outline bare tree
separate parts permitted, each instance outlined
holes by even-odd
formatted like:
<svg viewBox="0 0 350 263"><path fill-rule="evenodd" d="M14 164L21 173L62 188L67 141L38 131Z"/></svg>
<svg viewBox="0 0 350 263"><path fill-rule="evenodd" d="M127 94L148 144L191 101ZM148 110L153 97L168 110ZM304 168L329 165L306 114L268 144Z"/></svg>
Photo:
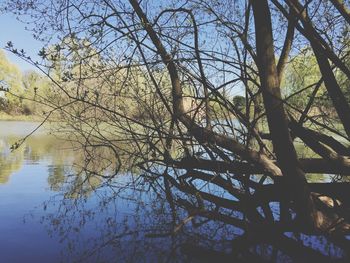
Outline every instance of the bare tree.
<svg viewBox="0 0 350 263"><path fill-rule="evenodd" d="M282 236L285 229L318 233L345 233L349 230L348 217L348 183L311 183L312 173L333 174L345 181L350 172L350 109L339 76L350 77L350 71L347 63L348 49L343 43L349 38L348 10L342 1L253 0L249 1L170 1L164 2L131 0L127 2L104 0L76 1L18 1L7 2L5 10L32 16L34 36L51 43L40 53L47 63L43 66L32 61L50 77L60 100L47 102L58 116L66 121L63 125L78 134L77 138L87 152L95 147L105 147L113 152L116 175L128 156L127 166L141 168L147 181L163 178L169 203L176 204L188 210L190 215L219 220L246 229L257 229L266 235L272 229L277 231L272 242L285 240ZM286 97L282 95L290 88L284 77L290 68L291 61L304 50L310 50L318 63L320 78L316 83L296 91ZM326 89L326 99L334 108L337 115L333 118L327 111L321 116L314 116L311 111L317 107L315 98L322 87ZM298 108L291 98L304 95L306 90L312 89L304 108ZM202 185L214 185L225 194L220 196L204 189ZM237 94L245 96L244 108L235 105L233 98ZM173 189L194 197L196 201L190 201L172 194ZM278 221L269 204L273 201L280 201ZM231 213L221 212L220 208L242 213L245 220L237 220ZM301 145L313 152L312 158L302 158ZM10 45L8 49L30 61L26 56ZM185 102L189 98L194 103L190 106ZM53 45L52 35L59 41ZM330 124L334 119L337 125Z"/></svg>

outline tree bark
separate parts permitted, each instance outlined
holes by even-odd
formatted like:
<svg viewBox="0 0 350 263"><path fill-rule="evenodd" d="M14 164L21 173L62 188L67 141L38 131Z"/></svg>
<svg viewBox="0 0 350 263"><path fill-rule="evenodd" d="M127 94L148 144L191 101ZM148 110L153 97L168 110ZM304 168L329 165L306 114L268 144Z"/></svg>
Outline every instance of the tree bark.
<svg viewBox="0 0 350 263"><path fill-rule="evenodd" d="M295 21L291 20L288 21L288 26L284 43L279 60L277 65L277 69L280 82L281 82L283 75L284 70L287 62L288 61L288 57L291 49L294 37Z"/></svg>
<svg viewBox="0 0 350 263"><path fill-rule="evenodd" d="M286 116L281 98L281 93L279 85L279 80L277 68L275 62L274 47L273 42L271 16L267 0L253 0L252 2L255 24L256 43L258 64L262 93L270 132L271 133L273 146L276 153L278 163L281 168L283 175L286 176L287 185L285 186L296 205L297 214L301 222L307 223L311 226L317 226L316 213L310 191L309 191L303 170L301 169L293 143L288 128L288 120Z"/></svg>
<svg viewBox="0 0 350 263"><path fill-rule="evenodd" d="M241 162L237 161L229 162L215 160L215 161L197 158L185 158L180 161L174 161L168 164L181 169L196 169L210 171L220 173L245 174L263 174L267 172L261 167L259 167L246 162ZM301 159L299 160L302 170L307 173L326 174L337 174L345 176L350 175L350 165L339 165L335 166L327 160L319 158L315 158L311 159Z"/></svg>

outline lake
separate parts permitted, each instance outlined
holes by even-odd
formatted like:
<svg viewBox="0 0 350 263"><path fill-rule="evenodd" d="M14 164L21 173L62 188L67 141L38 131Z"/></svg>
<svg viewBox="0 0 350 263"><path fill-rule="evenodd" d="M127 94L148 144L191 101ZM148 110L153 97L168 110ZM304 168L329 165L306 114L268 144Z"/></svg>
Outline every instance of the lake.
<svg viewBox="0 0 350 263"><path fill-rule="evenodd" d="M41 128L32 135L15 151L11 152L10 147L36 128L40 123L1 121L0 126L0 247L0 262L131 262L161 262L174 255L170 252L175 249L174 240L166 236L147 238L158 231L169 231L171 225L163 203L157 194L137 178L126 172L121 176L103 185L98 179L83 183L77 174L82 174L80 165L84 156L81 151L65 140L48 134L48 130Z"/></svg>
<svg viewBox="0 0 350 263"><path fill-rule="evenodd" d="M104 180L97 176L85 176L89 172L84 164L87 157L77 146L64 139L48 134L49 130L41 128L31 136L15 151L10 150L11 146L37 127L39 123L0 121L0 128L0 262L150 262L206 262L213 256L224 259L222 252L230 253L233 241L242 234L242 229L212 218L211 220L189 216L185 210L174 206L173 198L192 200L186 193L164 191L167 185L163 178L154 179L141 176L141 172L137 171L120 173L115 178ZM299 234L293 237L306 246L314 248L319 254L334 259L339 259L347 257L346 251L340 246L329 241L324 237ZM279 249L275 250L272 246L262 243L250 247L246 260L256 255L263 259L281 262L292 262L293 257ZM113 172L102 168L103 160L94 163L93 168L102 171L106 175ZM229 213L240 219L242 214ZM194 245L210 248L202 250ZM293 236L293 233L286 233L286 236ZM201 189L209 186L202 185Z"/></svg>

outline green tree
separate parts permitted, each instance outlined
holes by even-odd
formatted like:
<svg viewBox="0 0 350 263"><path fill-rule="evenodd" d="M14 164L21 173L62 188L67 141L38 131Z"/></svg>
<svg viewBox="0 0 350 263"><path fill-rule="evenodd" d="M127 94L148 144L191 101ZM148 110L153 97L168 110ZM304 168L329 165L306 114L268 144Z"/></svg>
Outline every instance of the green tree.
<svg viewBox="0 0 350 263"><path fill-rule="evenodd" d="M6 57L5 53L0 49L0 78L1 86L6 89L12 93L6 93L2 95L6 98L6 110L11 112L20 113L22 105L23 100L21 97L24 91L21 81L22 75L18 67L9 61ZM12 94L16 95L11 95Z"/></svg>

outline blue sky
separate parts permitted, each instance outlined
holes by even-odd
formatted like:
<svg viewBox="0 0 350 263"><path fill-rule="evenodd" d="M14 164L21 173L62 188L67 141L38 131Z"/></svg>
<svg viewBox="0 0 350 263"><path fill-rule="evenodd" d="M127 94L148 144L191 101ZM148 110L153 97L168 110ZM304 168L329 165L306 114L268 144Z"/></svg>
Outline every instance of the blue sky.
<svg viewBox="0 0 350 263"><path fill-rule="evenodd" d="M17 20L13 15L7 14L0 14L0 23L1 27L0 36L0 48L3 49L8 41L12 41L15 47L19 49L24 49L28 55L32 57L35 61L40 59L37 55L43 44L34 39L31 32L25 30L25 24ZM34 67L16 56L9 52L5 51L6 55L9 60L17 65L23 71L36 69Z"/></svg>

